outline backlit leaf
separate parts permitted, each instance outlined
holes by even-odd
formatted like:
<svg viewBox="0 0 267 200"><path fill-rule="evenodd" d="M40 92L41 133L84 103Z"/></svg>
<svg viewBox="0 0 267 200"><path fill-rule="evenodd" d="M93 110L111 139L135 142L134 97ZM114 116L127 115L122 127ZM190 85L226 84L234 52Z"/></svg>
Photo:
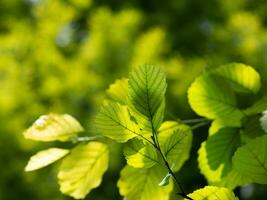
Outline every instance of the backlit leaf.
<svg viewBox="0 0 267 200"><path fill-rule="evenodd" d="M58 175L58 180L60 187L61 192L70 196L76 199L80 199L84 198L91 190L99 186L102 180L102 177L108 166L108 148L105 144L98 142L88 142L90 143L80 145L74 148L71 152L63 161L60 168Z"/></svg>
<svg viewBox="0 0 267 200"><path fill-rule="evenodd" d="M31 157L26 167L25 166L25 171L33 171L42 168L51 164L62 158L69 153L69 150L65 149L55 148L50 148L39 152Z"/></svg>
<svg viewBox="0 0 267 200"><path fill-rule="evenodd" d="M114 81L116 82L112 84L111 84L106 92L109 98L123 105L127 105L128 91L128 79L124 78Z"/></svg>
<svg viewBox="0 0 267 200"><path fill-rule="evenodd" d="M54 140L65 141L70 140L76 137L78 132L82 132L84 130L82 126L80 125L78 121L71 116L67 114L47 114L49 115L44 115L40 117L36 120L32 126L23 133L25 138L35 140L48 142L46 141L56 141Z"/></svg>

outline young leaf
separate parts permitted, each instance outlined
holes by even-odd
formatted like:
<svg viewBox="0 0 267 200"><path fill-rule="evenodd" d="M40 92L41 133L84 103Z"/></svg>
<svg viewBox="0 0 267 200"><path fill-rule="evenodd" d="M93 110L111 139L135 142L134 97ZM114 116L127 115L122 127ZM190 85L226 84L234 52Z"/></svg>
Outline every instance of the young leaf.
<svg viewBox="0 0 267 200"><path fill-rule="evenodd" d="M129 106L135 117L138 122L143 129L152 130L156 131L159 127L162 121L164 116L165 104L165 92L167 87L165 74L163 72L159 67L152 65L142 65L134 70L130 75L129 80L129 89L128 87L129 94L128 98L129 102Z"/></svg>
<svg viewBox="0 0 267 200"><path fill-rule="evenodd" d="M167 173L166 169L162 168L158 165L154 166L150 168L137 169L129 166L124 167L124 168L121 172L121 176L118 182L118 185L120 193L123 196L128 200L146 200L150 199L157 200L169 200L169 195L173 188L172 182L165 187L161 187L158 185L166 174Z"/></svg>
<svg viewBox="0 0 267 200"><path fill-rule="evenodd" d="M215 119L211 124L211 125L209 129L209 136L210 136L216 133L220 130L224 128L230 127L235 128L240 128L242 125L242 118L234 118L234 119L230 117L231 118L227 117L226 117L224 118Z"/></svg>
<svg viewBox="0 0 267 200"><path fill-rule="evenodd" d="M97 115L95 121L95 125L103 135L117 141L122 143L127 141L130 139L140 135L140 131L137 125L134 121L131 120L131 117L127 108L127 106L121 105L118 103L112 102L108 102L107 104L103 106Z"/></svg>
<svg viewBox="0 0 267 200"><path fill-rule="evenodd" d="M265 135L252 140L245 145L238 148L233 157L233 165L234 169L238 170L242 175L249 177L252 181L253 182L262 184L266 184L267 182L267 135Z"/></svg>
<svg viewBox="0 0 267 200"><path fill-rule="evenodd" d="M152 145L144 145L142 141L133 139L135 140L133 140L129 142L124 150L124 154L126 158L127 162L127 164L133 167L138 168L149 168L155 165L158 161L157 153L155 149Z"/></svg>
<svg viewBox="0 0 267 200"><path fill-rule="evenodd" d="M195 191L191 194L187 195L191 198L195 200L238 200L238 199L231 190L228 189L223 187L207 186L203 188Z"/></svg>
<svg viewBox="0 0 267 200"><path fill-rule="evenodd" d="M67 141L72 139L75 138L78 132L82 132L84 130L82 126L80 125L78 121L71 116L67 114L47 114L49 115L44 115L38 118L30 128L26 130L23 134L26 139L30 139L35 140L48 142L46 141L53 141L57 140L62 141Z"/></svg>
<svg viewBox="0 0 267 200"><path fill-rule="evenodd" d="M80 145L76 147L71 151L70 155L65 158L62 163L58 175L58 180L60 187L61 192L70 196L76 199L80 199L84 198L91 190L99 186L102 180L102 177L108 166L108 148L105 144L98 142L88 142L90 143Z"/></svg>
<svg viewBox="0 0 267 200"><path fill-rule="evenodd" d="M109 98L123 105L127 105L128 91L128 79L124 78L114 81L116 82L112 84L111 84L109 88L106 92Z"/></svg>
<svg viewBox="0 0 267 200"><path fill-rule="evenodd" d="M250 66L239 63L232 63L230 64L224 65L214 70L214 73L220 76L221 76L227 80L235 91L249 93L249 92L256 93L258 92L261 86L260 76L256 70Z"/></svg>
<svg viewBox="0 0 267 200"><path fill-rule="evenodd" d="M262 113L263 115L260 119L261 126L264 131L267 132L267 110Z"/></svg>
<svg viewBox="0 0 267 200"><path fill-rule="evenodd" d="M243 112L247 115L251 116L252 115L258 114L266 110L267 110L267 96L263 96L262 98L255 103L250 107L244 110Z"/></svg>
<svg viewBox="0 0 267 200"><path fill-rule="evenodd" d="M165 121L161 126L158 133L159 141L161 147L164 155L165 155L168 162L172 165L174 165L173 167L173 171L177 171L181 168L185 161L189 158L190 154L191 147L192 141L192 132L189 126L172 121Z"/></svg>
<svg viewBox="0 0 267 200"><path fill-rule="evenodd" d="M209 137L208 140L202 143L201 147L198 152L199 155L198 158L199 167L202 174L207 178L208 182L219 182L222 178L226 176L231 169L232 168L232 164L231 160L234 153L236 149L240 139L239 134L236 129L232 128L226 128L218 130L220 131L215 134Z"/></svg>
<svg viewBox="0 0 267 200"><path fill-rule="evenodd" d="M30 158L30 159L26 167L25 166L25 171L33 171L47 166L53 163L62 158L69 153L69 150L65 149L55 148L50 148L39 152Z"/></svg>
<svg viewBox="0 0 267 200"><path fill-rule="evenodd" d="M188 91L188 96L190 105L192 108L198 115L206 117L211 119L222 118L226 116L231 116L231 118L242 118L243 114L236 106L236 100L233 92L227 83L222 78L218 77L213 77L210 73L205 73L199 77L193 82Z"/></svg>

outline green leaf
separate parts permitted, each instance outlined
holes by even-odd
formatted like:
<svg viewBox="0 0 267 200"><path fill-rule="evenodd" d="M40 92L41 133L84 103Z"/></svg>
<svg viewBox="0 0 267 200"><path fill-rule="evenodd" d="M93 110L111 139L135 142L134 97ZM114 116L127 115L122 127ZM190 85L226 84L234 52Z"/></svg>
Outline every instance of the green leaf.
<svg viewBox="0 0 267 200"><path fill-rule="evenodd" d="M209 129L209 136L210 136L216 133L220 130L224 128L230 127L235 128L240 128L242 125L242 118L236 118L227 117L223 118L215 119L212 123ZM240 117L242 117L241 115Z"/></svg>
<svg viewBox="0 0 267 200"><path fill-rule="evenodd" d="M131 120L131 117L129 112L127 106L121 105L119 103L111 102L107 102L106 105L102 106L102 107L96 117L95 121L95 125L103 135L117 141L122 143L128 141L128 140L137 136L140 136L140 131L137 125L134 121Z"/></svg>
<svg viewBox="0 0 267 200"><path fill-rule="evenodd" d="M134 69L129 78L129 89L128 87L129 94L128 98L129 102L129 106L136 119L138 123L143 129L156 131L159 127L162 121L164 116L165 104L165 92L167 87L165 74L163 72L159 67L152 65L143 65L139 67Z"/></svg>
<svg viewBox="0 0 267 200"><path fill-rule="evenodd" d="M228 117L229 116L234 119L235 118L242 118L243 114L236 106L236 100L233 92L227 83L221 78L212 76L207 73L205 73L199 77L193 82L188 91L188 96L190 105L195 112L199 115L212 119Z"/></svg>
<svg viewBox="0 0 267 200"><path fill-rule="evenodd" d="M253 93L257 93L261 87L261 83L260 76L256 70L250 66L239 63L232 63L230 64L224 65L214 70L214 73L220 76L221 76L228 81L234 90L240 92L248 93L252 92Z"/></svg>
<svg viewBox="0 0 267 200"><path fill-rule="evenodd" d="M102 177L108 166L108 148L105 144L98 142L91 142L79 145L72 150L69 156L64 159L60 167L58 175L58 180L60 187L61 192L70 196L76 199L81 199L85 197L91 190L99 186L102 180Z"/></svg>
<svg viewBox="0 0 267 200"><path fill-rule="evenodd" d="M26 167L25 166L25 171L33 171L47 166L53 163L62 158L69 153L69 150L65 149L55 148L50 148L39 152L31 157Z"/></svg>
<svg viewBox="0 0 267 200"><path fill-rule="evenodd" d="M161 187L158 185L161 181L164 176L166 175L167 171L166 169L162 168L158 165L154 166L150 168L137 169L129 166L127 166L121 171L121 175L118 184L119 190L121 195L125 197L125 199L130 200L146 200L150 199L157 200L169 200L169 195L173 188L172 182L165 187Z"/></svg>
<svg viewBox="0 0 267 200"><path fill-rule="evenodd" d="M244 110L243 112L247 115L251 116L252 115L258 114L266 110L267 110L267 96L264 96L250 107Z"/></svg>
<svg viewBox="0 0 267 200"><path fill-rule="evenodd" d="M260 119L261 126L264 131L267 132L267 111L265 111L262 113L263 115Z"/></svg>
<svg viewBox="0 0 267 200"><path fill-rule="evenodd" d="M116 82L112 84L111 84L106 92L108 97L114 101L115 101L123 105L127 105L128 91L128 79L124 78L114 81Z"/></svg>
<svg viewBox="0 0 267 200"><path fill-rule="evenodd" d="M155 165L158 161L157 153L155 149L152 145L144 145L144 143L142 141L133 139L135 140L133 140L129 141L129 142L124 150L124 154L126 158L127 162L127 164L133 167L138 168L149 168Z"/></svg>
<svg viewBox="0 0 267 200"><path fill-rule="evenodd" d="M158 136L160 145L165 156L170 165L174 165L173 167L173 171L178 171L189 157L192 143L192 132L190 127L186 125L177 123L178 122L172 121L165 121L161 126L159 130Z"/></svg>
<svg viewBox="0 0 267 200"><path fill-rule="evenodd" d="M235 128L226 128L220 129L217 133L213 135L208 137L208 140L202 143L201 147L198 152L198 160L199 166L201 173L205 176L208 181L212 183L221 181L222 178L226 176L232 167L232 157L240 141L239 134Z"/></svg>
<svg viewBox="0 0 267 200"><path fill-rule="evenodd" d="M190 197L195 200L238 200L238 199L231 190L228 189L223 187L207 186L205 188L199 189L195 191L191 194L187 195Z"/></svg>
<svg viewBox="0 0 267 200"><path fill-rule="evenodd" d="M30 139L35 140L47 142L48 141L55 141L57 140L62 141L66 141L71 140L76 137L78 132L82 132L84 130L82 126L80 125L78 121L71 116L67 114L47 114L49 115L44 115L38 118L30 128L26 130L23 134L26 139Z"/></svg>
<svg viewBox="0 0 267 200"><path fill-rule="evenodd" d="M159 184L159 186L165 186L169 184L170 182L170 178L173 176L169 173L167 173L167 174L162 180Z"/></svg>
<svg viewBox="0 0 267 200"><path fill-rule="evenodd" d="M233 167L237 170L243 175L249 177L247 178L251 178L252 182L263 184L267 184L267 135L265 135L252 140L245 145L238 148L233 157Z"/></svg>

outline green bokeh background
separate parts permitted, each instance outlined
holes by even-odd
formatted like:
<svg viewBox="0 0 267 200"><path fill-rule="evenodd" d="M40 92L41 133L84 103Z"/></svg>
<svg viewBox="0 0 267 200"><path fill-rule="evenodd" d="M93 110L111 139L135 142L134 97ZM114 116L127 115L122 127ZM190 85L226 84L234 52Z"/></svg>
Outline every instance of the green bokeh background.
<svg viewBox="0 0 267 200"><path fill-rule="evenodd" d="M105 96L105 91L115 79L127 76L128 72L134 67L144 63L153 63L163 66L168 78L167 105L167 119L172 115L184 119L197 118L187 103L187 89L196 76L209 67L215 67L230 62L242 62L253 66L261 73L264 88L262 92L267 89L267 1L239 0L234 1L230 0L217 1L173 0L164 1L154 0L127 0L0 0L0 200L18 200L22 199L43 200L55 200L72 199L63 195L59 191L56 179L57 165L29 173L23 171L29 157L38 150L54 145L62 145L57 143L53 144L33 142L25 140L22 136L22 132L40 115L51 112L68 113L76 117L87 130L86 135L94 135L92 120ZM207 127L203 127L195 132L191 157L178 175L187 192L191 192L196 189L206 185L205 179L199 172L196 159L196 154L201 142L207 137ZM110 167L100 188L93 191L86 199L102 200L107 199L122 199L116 188L116 182L119 176L119 172L125 162L118 147L112 149ZM267 186L253 185L252 195L245 195L246 190L238 188L235 192L243 199L264 199L267 195Z"/></svg>

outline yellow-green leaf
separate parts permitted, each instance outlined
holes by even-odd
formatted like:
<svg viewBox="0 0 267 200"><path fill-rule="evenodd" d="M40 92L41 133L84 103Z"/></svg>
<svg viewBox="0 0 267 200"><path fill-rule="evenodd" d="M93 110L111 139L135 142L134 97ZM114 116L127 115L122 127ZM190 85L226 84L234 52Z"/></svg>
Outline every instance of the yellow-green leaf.
<svg viewBox="0 0 267 200"><path fill-rule="evenodd" d="M129 107L140 125L143 129L152 130L156 131L159 127L162 121L164 116L165 106L165 92L167 87L165 74L163 72L160 67L155 66L146 64L141 66L134 69L129 78L128 97L129 102Z"/></svg>
<svg viewBox="0 0 267 200"><path fill-rule="evenodd" d="M140 131L136 123L132 120L129 112L127 106L122 105L118 103L113 102L109 102L105 105L103 105L101 109L97 115L95 121L95 125L103 135L117 141L122 143L127 141L130 139L140 135Z"/></svg>
<svg viewBox="0 0 267 200"><path fill-rule="evenodd" d="M118 184L119 190L121 195L125 197L125 199L130 200L146 200L150 199L157 200L169 200L169 195L173 188L172 182L166 186L162 187L158 185L160 183L167 173L166 169L159 166L160 165L156 165L150 168L137 169L129 166L127 166L121 171L121 175Z"/></svg>
<svg viewBox="0 0 267 200"><path fill-rule="evenodd" d="M39 152L31 157L26 167L25 166L25 171L33 171L47 166L53 163L62 158L69 153L69 150L65 149L57 148L50 148Z"/></svg>
<svg viewBox="0 0 267 200"><path fill-rule="evenodd" d="M243 114L236 106L236 101L235 96L233 92L227 83L220 77L215 77L208 73L205 73L199 77L193 82L188 91L188 96L190 105L192 108L198 115L206 117L211 119L222 118L226 116L230 116L233 118L242 118Z"/></svg>
<svg viewBox="0 0 267 200"><path fill-rule="evenodd" d="M238 200L238 199L231 190L223 187L207 186L205 188L199 189L195 191L191 194L187 195L191 198L195 200Z"/></svg>
<svg viewBox="0 0 267 200"><path fill-rule="evenodd" d="M164 155L165 155L167 160L173 168L173 171L178 171L189 157L192 143L192 132L190 127L186 125L177 123L178 122L172 121L165 121L161 126L158 133L159 141L161 147Z"/></svg>
<svg viewBox="0 0 267 200"><path fill-rule="evenodd" d="M32 126L23 133L25 138L35 140L48 142L46 141L53 141L57 140L62 141L67 141L72 139L76 137L78 132L82 132L84 130L83 128L78 121L71 116L67 114L47 114L49 115L44 115L40 117L36 120Z"/></svg>
<svg viewBox="0 0 267 200"><path fill-rule="evenodd" d="M247 93L248 92L257 93L259 90L261 86L260 76L257 71L253 68L247 65L239 63L233 63L225 65L224 65L214 70L214 73L220 76L221 76L229 82L233 89L239 92L243 92Z"/></svg>
<svg viewBox="0 0 267 200"><path fill-rule="evenodd" d="M128 91L128 79L124 78L114 81L116 82L112 84L111 84L106 92L108 97L114 101L115 101L123 105L127 105Z"/></svg>
<svg viewBox="0 0 267 200"><path fill-rule="evenodd" d="M156 150L153 146L149 144L145 145L144 144L141 140L136 140L134 139L128 143L124 150L124 154L126 158L127 162L127 164L133 167L138 168L149 168L153 166L158 162L157 158L158 159Z"/></svg>
<svg viewBox="0 0 267 200"><path fill-rule="evenodd" d="M211 124L211 125L209 129L209 136L210 136L218 132L220 129L229 127L238 128L242 126L242 118L234 118L230 117L227 117L223 118L215 119ZM241 115L240 117L242 117Z"/></svg>
<svg viewBox="0 0 267 200"><path fill-rule="evenodd" d="M266 110L267 110L267 96L263 96L261 99L256 102L251 106L247 108L243 111L246 115L253 115L258 114Z"/></svg>
<svg viewBox="0 0 267 200"><path fill-rule="evenodd" d="M259 137L250 141L245 145L242 146L238 148L233 157L233 165L234 169L238 170L243 176L246 176L252 180L252 182L263 184L267 184L267 135L266 135Z"/></svg>
<svg viewBox="0 0 267 200"><path fill-rule="evenodd" d="M62 161L58 175L58 180L60 187L61 192L67 195L71 196L76 199L82 199L93 189L99 186L102 180L102 177L108 166L108 148L105 144L98 142L90 142L88 143L79 145L73 149L69 155Z"/></svg>
<svg viewBox="0 0 267 200"><path fill-rule="evenodd" d="M198 159L199 167L201 172L206 178L210 183L222 181L220 180L227 175L232 168L232 157L240 141L239 134L235 128L224 128L219 130L216 134L209 136L208 140L202 143L201 147L198 152Z"/></svg>

